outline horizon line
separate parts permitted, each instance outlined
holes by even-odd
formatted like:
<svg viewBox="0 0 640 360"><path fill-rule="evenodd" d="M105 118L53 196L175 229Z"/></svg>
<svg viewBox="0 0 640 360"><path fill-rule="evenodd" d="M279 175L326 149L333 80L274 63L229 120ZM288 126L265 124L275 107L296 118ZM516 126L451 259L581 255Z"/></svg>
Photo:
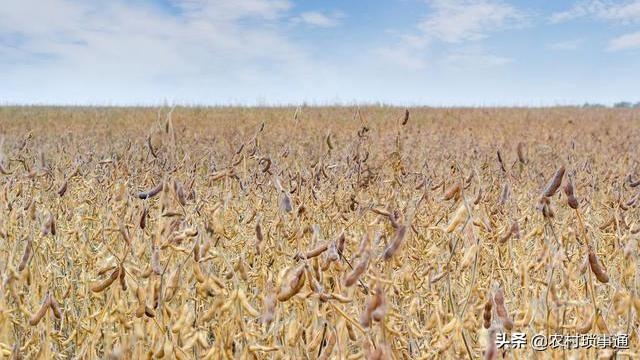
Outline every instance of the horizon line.
<svg viewBox="0 0 640 360"><path fill-rule="evenodd" d="M128 108L254 108L328 108L332 107L345 108L349 107L364 108L369 107L392 108L422 108L445 109L478 109L485 108L526 109L567 108L592 108L625 109L640 109L640 102L620 101L611 103L587 102L579 103L529 104L514 103L510 104L438 104L416 103L398 103L378 101L372 102L308 102L288 103L284 102L262 103L235 103L231 102L225 103L195 103L178 102L172 103L165 101L156 103L143 102L139 103L54 103L0 102L0 108Z"/></svg>

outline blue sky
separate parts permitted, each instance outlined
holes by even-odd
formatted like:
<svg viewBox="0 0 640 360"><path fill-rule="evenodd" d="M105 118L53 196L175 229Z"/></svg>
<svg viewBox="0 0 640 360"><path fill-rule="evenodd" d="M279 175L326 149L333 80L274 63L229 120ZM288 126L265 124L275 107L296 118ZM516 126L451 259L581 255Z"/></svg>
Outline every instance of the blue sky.
<svg viewBox="0 0 640 360"><path fill-rule="evenodd" d="M292 0L4 0L0 10L0 103L85 104L213 104L356 103L382 102L400 105L558 105L594 102L609 104L622 100L640 101L640 0L517 1L483 0L296 1Z"/></svg>

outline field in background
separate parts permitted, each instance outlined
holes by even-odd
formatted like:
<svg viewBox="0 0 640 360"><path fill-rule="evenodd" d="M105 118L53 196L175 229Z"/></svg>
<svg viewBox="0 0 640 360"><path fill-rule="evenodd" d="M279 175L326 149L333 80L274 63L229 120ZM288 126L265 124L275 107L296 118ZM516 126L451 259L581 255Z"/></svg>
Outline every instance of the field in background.
<svg viewBox="0 0 640 360"><path fill-rule="evenodd" d="M38 108L0 108L0 132L4 137L0 159L0 352L25 358L242 358L323 359L502 358L502 351L491 346L498 333L526 333L529 345L507 352L507 357L595 358L617 355L611 350L588 349L535 352L530 345L533 334L630 334L629 348L616 353L637 358L640 302L638 271L640 111L631 109L453 109L347 108L178 108L174 109Z"/></svg>

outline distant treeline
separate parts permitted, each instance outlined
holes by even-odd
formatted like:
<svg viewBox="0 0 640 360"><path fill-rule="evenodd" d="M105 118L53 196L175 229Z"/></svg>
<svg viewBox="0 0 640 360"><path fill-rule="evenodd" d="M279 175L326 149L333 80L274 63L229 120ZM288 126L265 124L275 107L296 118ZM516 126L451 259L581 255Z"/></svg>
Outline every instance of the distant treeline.
<svg viewBox="0 0 640 360"><path fill-rule="evenodd" d="M614 108L640 108L640 102L632 103L633 102L621 101L623 102L618 102L613 105ZM605 108L608 106L600 104L585 103L582 107L585 108Z"/></svg>

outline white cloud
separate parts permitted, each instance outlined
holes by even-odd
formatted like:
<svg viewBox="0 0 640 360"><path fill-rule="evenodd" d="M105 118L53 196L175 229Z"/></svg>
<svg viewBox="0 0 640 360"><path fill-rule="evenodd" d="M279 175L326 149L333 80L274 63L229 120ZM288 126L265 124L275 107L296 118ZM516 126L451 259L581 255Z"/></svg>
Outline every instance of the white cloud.
<svg viewBox="0 0 640 360"><path fill-rule="evenodd" d="M582 18L593 19L613 24L631 25L630 24L640 23L640 0L617 2L606 0L590 0L577 2L568 10L552 14L550 19L552 23L561 23ZM616 51L634 49L640 47L640 32L636 32L617 37L610 40L606 49L608 51Z"/></svg>
<svg viewBox="0 0 640 360"><path fill-rule="evenodd" d="M588 1L581 1L576 3L568 10L552 14L550 20L554 23L560 23L581 18L592 18L604 21L626 24L640 22L640 0L620 2L616 2L605 0L590 0Z"/></svg>
<svg viewBox="0 0 640 360"><path fill-rule="evenodd" d="M619 21L625 23L640 22L640 1L634 1L628 3L610 7L602 14L602 18L614 21Z"/></svg>
<svg viewBox="0 0 640 360"><path fill-rule="evenodd" d="M549 45L549 49L557 51L567 51L576 50L581 47L585 40L581 39L573 39L575 40L571 40L556 42Z"/></svg>
<svg viewBox="0 0 640 360"><path fill-rule="evenodd" d="M525 15L509 4L494 0L430 0L429 4L432 11L418 26L426 36L430 36L445 42L455 43L480 40L488 37L490 33L510 27L517 26L525 20Z"/></svg>
<svg viewBox="0 0 640 360"><path fill-rule="evenodd" d="M284 95L292 79L316 84L319 89L326 82L326 66L310 54L309 49L291 39L288 32L292 6L290 2L281 0L237 0L231 1L173 0L168 9L146 2L119 0L105 2L96 0L7 0L0 8L0 82L6 85L0 91L2 101L70 102L75 101L156 102L166 98L178 101L205 102L251 101L264 96L272 101L291 101Z"/></svg>
<svg viewBox="0 0 640 360"><path fill-rule="evenodd" d="M282 16L283 12L290 9L292 5L288 0L236 0L232 1L222 0L169 0L173 5L183 10L189 17L193 18L206 19L207 21L236 20L244 18L258 18L272 20Z"/></svg>
<svg viewBox="0 0 640 360"><path fill-rule="evenodd" d="M410 70L419 70L427 68L430 45L437 42L455 46L468 43L477 43L495 33L502 30L522 26L526 21L526 15L514 7L499 0L427 0L430 12L414 27L416 31L397 35L398 41L385 47L379 48L374 52L391 64L397 65ZM444 60L449 65L459 67L482 67L504 65L510 63L511 59L496 55L486 53L480 48L475 47L473 51L453 51L439 60Z"/></svg>
<svg viewBox="0 0 640 360"><path fill-rule="evenodd" d="M324 28L329 28L337 26L340 22L344 15L344 14L338 12L331 14L326 14L318 11L302 12L298 17L297 17L292 20L297 23L303 23L310 26Z"/></svg>
<svg viewBox="0 0 640 360"><path fill-rule="evenodd" d="M609 51L618 51L625 50L640 49L640 31L620 36L613 39L609 42L607 49Z"/></svg>
<svg viewBox="0 0 640 360"><path fill-rule="evenodd" d="M570 9L564 11L553 13L550 18L552 23L560 23L600 13L606 8L606 6L603 1L597 0L593 0L589 1L583 1L575 3Z"/></svg>

